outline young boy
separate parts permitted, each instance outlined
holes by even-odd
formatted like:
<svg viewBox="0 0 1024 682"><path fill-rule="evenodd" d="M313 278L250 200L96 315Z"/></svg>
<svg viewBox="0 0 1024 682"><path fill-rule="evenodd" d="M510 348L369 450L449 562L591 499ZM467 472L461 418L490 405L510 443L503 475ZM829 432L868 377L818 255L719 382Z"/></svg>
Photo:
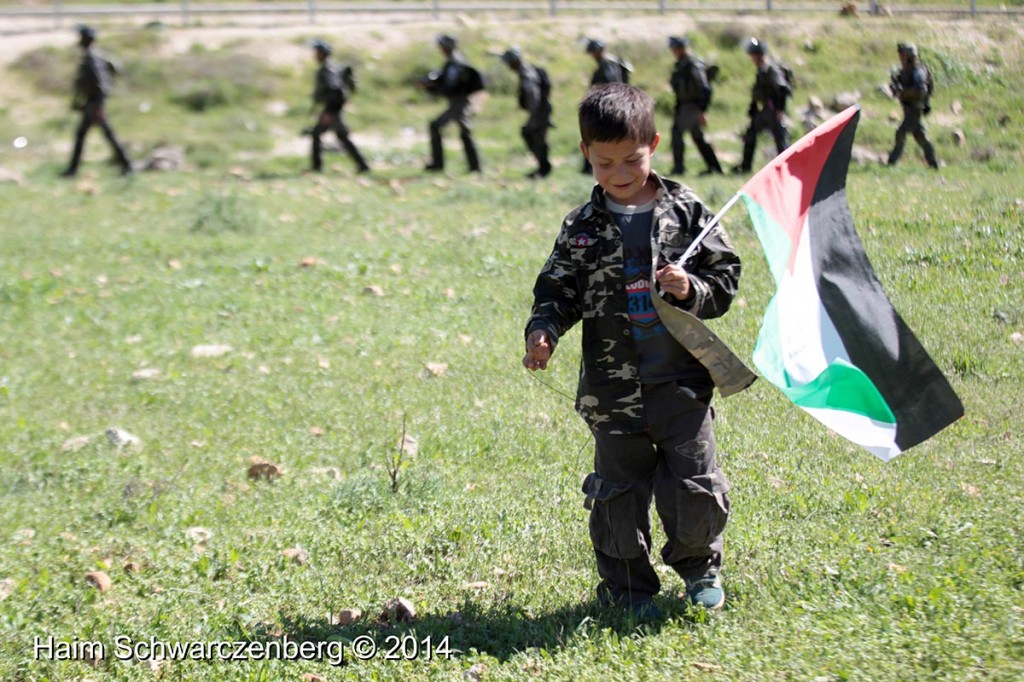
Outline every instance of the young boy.
<svg viewBox="0 0 1024 682"><path fill-rule="evenodd" d="M661 614L652 599L661 586L649 558L652 542L649 510L652 494L668 539L660 555L685 581L688 602L718 610L726 599L718 576L722 563L722 533L729 514L728 483L716 462L710 401L714 385L707 370L667 332L651 300L660 293L670 303L702 319L724 314L736 293L741 264L722 228L714 227L685 265L677 261L711 216L691 190L651 172L651 157L658 144L651 97L633 86L618 83L594 87L578 107L582 152L592 164L596 184L590 200L568 214L534 288L535 301L526 328L526 352L522 363L530 370L545 369L558 341L576 322L582 320L582 357L576 407L595 437L595 472L588 475L583 486L600 581L597 590L600 603L622 606L640 618L658 618Z"/></svg>

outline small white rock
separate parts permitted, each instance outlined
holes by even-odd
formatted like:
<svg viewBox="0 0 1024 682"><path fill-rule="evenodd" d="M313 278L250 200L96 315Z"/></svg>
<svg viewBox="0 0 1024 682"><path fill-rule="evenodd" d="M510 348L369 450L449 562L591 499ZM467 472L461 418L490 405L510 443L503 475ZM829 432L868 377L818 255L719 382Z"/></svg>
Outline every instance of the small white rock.
<svg viewBox="0 0 1024 682"><path fill-rule="evenodd" d="M60 453L74 453L79 451L91 442L94 436L89 435L83 435L67 439L62 445L60 449Z"/></svg>
<svg viewBox="0 0 1024 682"><path fill-rule="evenodd" d="M211 358L220 357L234 351L230 345L222 344L211 344L209 345L198 345L193 347L190 353L193 358Z"/></svg>
<svg viewBox="0 0 1024 682"><path fill-rule="evenodd" d="M186 530L186 537L191 541L197 544L205 543L213 537L212 531L203 527L191 527Z"/></svg>
<svg viewBox="0 0 1024 682"><path fill-rule="evenodd" d="M118 427L111 427L106 430L105 434L110 442L118 449L124 449L128 447L140 447L142 442L140 438Z"/></svg>

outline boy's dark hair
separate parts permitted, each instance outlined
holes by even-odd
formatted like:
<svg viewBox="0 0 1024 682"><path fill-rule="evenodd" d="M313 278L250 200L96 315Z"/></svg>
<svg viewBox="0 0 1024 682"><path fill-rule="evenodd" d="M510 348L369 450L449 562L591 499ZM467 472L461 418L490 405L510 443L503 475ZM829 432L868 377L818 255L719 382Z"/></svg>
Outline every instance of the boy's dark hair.
<svg viewBox="0 0 1024 682"><path fill-rule="evenodd" d="M581 102L578 109L580 134L583 145L589 145L594 142L613 142L626 139L645 144L652 143L657 133L654 118L654 101L651 96L634 86L623 83L609 83L593 87Z"/></svg>

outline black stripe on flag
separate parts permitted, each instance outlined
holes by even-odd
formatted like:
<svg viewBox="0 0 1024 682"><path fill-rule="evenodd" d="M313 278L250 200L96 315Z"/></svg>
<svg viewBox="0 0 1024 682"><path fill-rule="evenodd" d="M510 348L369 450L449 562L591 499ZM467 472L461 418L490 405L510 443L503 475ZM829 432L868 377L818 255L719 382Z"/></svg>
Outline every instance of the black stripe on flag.
<svg viewBox="0 0 1024 682"><path fill-rule="evenodd" d="M963 405L944 376L888 299L871 265L855 230L845 195L845 187L855 131L859 116L858 111L837 138L819 177L808 216L814 271L821 301L840 336L852 362L872 380L896 417L897 430L896 443L903 451L927 439L963 415Z"/></svg>

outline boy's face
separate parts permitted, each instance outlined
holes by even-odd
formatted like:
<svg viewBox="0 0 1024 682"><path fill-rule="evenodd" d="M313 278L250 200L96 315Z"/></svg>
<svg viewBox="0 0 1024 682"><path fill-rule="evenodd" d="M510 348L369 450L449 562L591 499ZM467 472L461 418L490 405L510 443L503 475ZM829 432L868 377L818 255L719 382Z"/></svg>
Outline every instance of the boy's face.
<svg viewBox="0 0 1024 682"><path fill-rule="evenodd" d="M660 139L656 133L654 139L648 144L626 139L609 142L593 142L588 146L580 142L581 149L592 165L595 180L615 202L626 204L634 204L645 203L654 197L655 189L647 184L651 169L651 159Z"/></svg>

